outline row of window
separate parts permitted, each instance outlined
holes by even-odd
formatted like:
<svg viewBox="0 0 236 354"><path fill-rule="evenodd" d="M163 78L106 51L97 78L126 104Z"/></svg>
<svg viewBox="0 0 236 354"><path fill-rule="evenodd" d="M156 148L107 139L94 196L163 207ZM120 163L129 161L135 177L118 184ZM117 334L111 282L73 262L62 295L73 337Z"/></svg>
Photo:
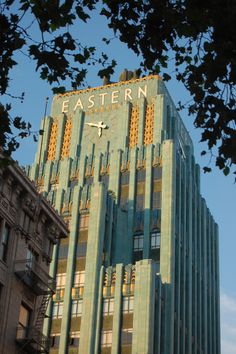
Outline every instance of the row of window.
<svg viewBox="0 0 236 354"><path fill-rule="evenodd" d="M152 194L152 205L151 203L152 210L157 209L161 209L161 191L154 191ZM136 213L137 212L142 211L144 210L144 206L145 194L143 193L141 194L137 194L135 200ZM127 207L129 197L128 194L128 189L125 189L124 186L121 190L120 201L120 206L123 207Z"/></svg>
<svg viewBox="0 0 236 354"><path fill-rule="evenodd" d="M141 251L143 251L144 241L144 235L142 234L137 234L139 235L134 235L134 252ZM160 232L152 232L151 235L151 249L156 249L160 248L161 236Z"/></svg>
<svg viewBox="0 0 236 354"><path fill-rule="evenodd" d="M74 273L74 280L73 287L82 287L84 286L85 278L85 271L79 271ZM63 288L65 288L66 282L66 273L58 273L56 277L56 286L58 289Z"/></svg>
<svg viewBox="0 0 236 354"><path fill-rule="evenodd" d="M78 331L73 331L71 332L70 333L69 341L68 345L71 346L77 347L79 346L80 332ZM51 336L51 347L53 348L57 348L59 347L60 337L60 333L56 333Z"/></svg>
<svg viewBox="0 0 236 354"><path fill-rule="evenodd" d="M156 167L153 167L153 182L162 178L162 167L160 166ZM129 184L130 176L130 172L128 171L126 171L121 173L121 185L127 185ZM146 177L146 170L142 168L137 171L137 182L144 182Z"/></svg>
<svg viewBox="0 0 236 354"><path fill-rule="evenodd" d="M133 328L129 328L127 329L122 329L121 332L121 345L131 345L132 343ZM112 344L112 331L110 330L105 330L101 332L101 346L104 347L110 347ZM68 345L71 346L78 347L79 345L80 333L79 331L75 331L70 333L69 341ZM57 348L59 347L60 337L60 333L56 334L51 335L51 347L53 348Z"/></svg>
<svg viewBox="0 0 236 354"><path fill-rule="evenodd" d="M121 345L130 345L132 344L132 340L133 328L130 328L126 329L122 329L121 332ZM112 331L110 330L105 330L101 332L101 346L104 347L111 347L112 343Z"/></svg>
<svg viewBox="0 0 236 354"><path fill-rule="evenodd" d="M134 297L132 296L125 296L124 298L123 296L122 307L122 312L125 313L132 313L133 311ZM103 315L112 315L114 312L114 298L107 298L103 300Z"/></svg>
<svg viewBox="0 0 236 354"><path fill-rule="evenodd" d="M77 300L72 300L71 309L71 316L74 317L78 317L82 315L82 313L83 299L75 299ZM133 308L134 300L133 296L125 296L124 298L123 296L122 307L122 312L125 313L131 313L133 312ZM104 316L109 315L113 315L114 311L114 298L108 298L103 300L103 314ZM63 303L64 302L60 301L58 302L54 302L53 305L53 311L52 316L54 319L57 318L62 318L63 312Z"/></svg>
<svg viewBox="0 0 236 354"><path fill-rule="evenodd" d="M141 251L143 250L143 246L144 236L143 234L138 234L140 235L134 235L134 251ZM152 232L151 235L151 249L155 249L160 248L160 232ZM78 244L77 251L77 256L80 257L86 257L87 243L83 242L82 244L82 242ZM78 279L76 277L75 281L75 285L81 286L85 283L83 282L82 282ZM64 245L59 248L63 250L66 248L68 254L68 245ZM61 258L61 256L58 257Z"/></svg>
<svg viewBox="0 0 236 354"><path fill-rule="evenodd" d="M87 246L87 242L79 242L77 245L76 253L76 257L84 257L86 256ZM60 259L64 259L68 257L68 254L69 244L63 244L65 245L60 245L59 250L58 258Z"/></svg>

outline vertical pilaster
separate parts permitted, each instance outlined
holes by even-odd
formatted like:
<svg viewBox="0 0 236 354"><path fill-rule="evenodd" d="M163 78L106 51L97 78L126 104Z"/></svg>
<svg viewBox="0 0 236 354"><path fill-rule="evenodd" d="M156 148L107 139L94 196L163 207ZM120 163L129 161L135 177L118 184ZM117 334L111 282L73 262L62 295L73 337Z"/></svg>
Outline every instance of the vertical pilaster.
<svg viewBox="0 0 236 354"><path fill-rule="evenodd" d="M130 102L126 102L122 105L120 118L118 121L118 132L122 132L119 139L120 143L119 145L120 149L125 150L126 147L128 147L129 133L129 125L130 121L131 109L132 106Z"/></svg>
<svg viewBox="0 0 236 354"><path fill-rule="evenodd" d="M186 241L187 243L186 236L186 190L187 186L186 181L186 166L185 161L183 158L181 162L182 168L182 177L181 182L182 186L181 197L181 238L182 242L181 253L181 281L180 288L182 289L186 289ZM180 352L181 354L185 354L185 339L186 333L185 328L186 324L185 322L186 300L186 291L181 292L180 300L181 302L181 308L180 306L181 316L182 328L180 342Z"/></svg>
<svg viewBox="0 0 236 354"><path fill-rule="evenodd" d="M72 211L70 231L69 246L67 262L66 281L65 291L64 296L63 313L68 315L62 317L61 330L60 343L59 350L59 354L64 354L67 350L67 342L69 330L70 321L71 315L70 317L71 301L71 291L73 283L73 278L76 258L75 255L76 254L78 221L79 217L79 202L81 194L81 190L77 185L74 189L73 202L73 207Z"/></svg>
<svg viewBox="0 0 236 354"><path fill-rule="evenodd" d="M154 320L155 298L155 276L154 265L151 260L144 260L136 262L135 288L134 297L133 339L132 344L132 354L153 354L154 346Z"/></svg>
<svg viewBox="0 0 236 354"><path fill-rule="evenodd" d="M164 327L163 339L164 347L163 354L172 354L173 352L174 303L174 260L175 256L174 251L174 233L175 211L175 205L174 201L175 193L175 154L173 141L169 140L163 141L162 152L163 171L162 174L162 210L161 231L162 229L161 242L160 271L162 278L163 285L165 289L165 298Z"/></svg>
<svg viewBox="0 0 236 354"><path fill-rule="evenodd" d="M219 296L220 292L220 280L219 276L220 272L219 267L219 231L218 226L219 225L215 224L215 243L216 263L216 285L215 283L216 289L216 335L216 353L219 354L220 354L221 350L221 345L220 326L220 300Z"/></svg>
<svg viewBox="0 0 236 354"><path fill-rule="evenodd" d="M130 159L130 172L129 191L128 212L128 232L127 245L127 249L129 250L128 254L132 254L133 246L133 226L134 220L135 204L135 200L136 170L137 152L137 148L133 148L132 150L131 148ZM125 263L127 264L131 261L129 255L129 257Z"/></svg>
<svg viewBox="0 0 236 354"><path fill-rule="evenodd" d="M72 128L71 141L69 157L73 158L80 155L81 146L82 134L84 122L84 112L81 110L80 110L73 113L72 122Z"/></svg>
<svg viewBox="0 0 236 354"><path fill-rule="evenodd" d="M120 181L120 174L121 160L122 154L121 150L115 151L117 152L112 151L110 157L110 163L109 182L109 189L113 191L114 195L115 195L116 201L118 201L119 193L119 189L120 189L119 185Z"/></svg>
<svg viewBox="0 0 236 354"><path fill-rule="evenodd" d="M152 187L152 172L153 150L153 145L148 145L146 148L146 171L145 190L144 211L144 241L143 254L143 258L145 259L149 258L150 250L150 229L151 209Z"/></svg>
<svg viewBox="0 0 236 354"><path fill-rule="evenodd" d="M138 146L142 146L143 144L144 131L145 123L146 103L146 100L142 97L140 100L139 105L139 118L138 135Z"/></svg>
<svg viewBox="0 0 236 354"><path fill-rule="evenodd" d="M112 343L111 354L119 354L120 331L121 317L121 309L122 289L123 269L123 265L121 264L117 264L116 267L116 283L115 287L114 304L113 326L113 331L112 335L113 335Z"/></svg>
<svg viewBox="0 0 236 354"><path fill-rule="evenodd" d="M187 236L186 245L186 294L186 318L187 338L186 343L185 350L187 354L192 354L192 231L193 225L192 227L193 218L192 209L193 187L193 181L194 175L193 177L192 162L192 155L190 149L188 149L186 165L187 171L186 177L187 179L186 208L187 215L186 216L186 238Z"/></svg>
<svg viewBox="0 0 236 354"><path fill-rule="evenodd" d="M103 289L104 271L104 267L102 266L100 271L99 286L98 297L97 316L96 330L95 343L95 349L94 354L99 354L99 349L101 330L102 312L103 294Z"/></svg>
<svg viewBox="0 0 236 354"><path fill-rule="evenodd" d="M163 142L162 141L162 131L164 128L165 116L166 112L165 103L165 95L161 94L158 94L154 99L154 113L155 117L154 122L154 130L153 134L154 140L154 144Z"/></svg>
<svg viewBox="0 0 236 354"><path fill-rule="evenodd" d="M66 119L66 116L63 114L61 114L58 120L58 131L57 138L56 149L55 158L56 160L60 160L61 156L61 151L64 135L64 131Z"/></svg>
<svg viewBox="0 0 236 354"><path fill-rule="evenodd" d="M207 217L205 201L202 197L201 207L202 205L202 222L203 224L202 229L203 233L202 237L204 254L203 255L203 274L202 272L203 280L203 287L204 285L203 294L203 319L204 317L203 324L203 352L204 354L208 354L208 348L207 341L208 331L207 329L209 325L208 323L208 319L207 312L208 314L207 297L207 240L206 242L207 235L207 231L206 233L207 227Z"/></svg>
<svg viewBox="0 0 236 354"><path fill-rule="evenodd" d="M94 159L94 183L99 182L100 170L102 156L101 152L100 154L97 155L99 156L95 156Z"/></svg>
<svg viewBox="0 0 236 354"><path fill-rule="evenodd" d="M47 161L45 165L45 170L44 175L45 173L44 182L44 190L47 192L49 192L50 187L50 183L52 167L53 164L52 161Z"/></svg>
<svg viewBox="0 0 236 354"><path fill-rule="evenodd" d="M60 161L60 186L64 188L65 190L68 186L70 174L71 164L72 163L71 159L67 158L64 158L64 159Z"/></svg>
<svg viewBox="0 0 236 354"><path fill-rule="evenodd" d="M102 255L104 238L106 205L106 194L102 183L95 183L92 188L92 194L90 210L90 217L88 233L88 237L85 272L86 276L85 280L84 289L83 305L81 327L81 336L79 348L79 353L82 354L88 353L93 354L94 350L96 333L97 311L98 297L98 292L99 274L102 263Z"/></svg>

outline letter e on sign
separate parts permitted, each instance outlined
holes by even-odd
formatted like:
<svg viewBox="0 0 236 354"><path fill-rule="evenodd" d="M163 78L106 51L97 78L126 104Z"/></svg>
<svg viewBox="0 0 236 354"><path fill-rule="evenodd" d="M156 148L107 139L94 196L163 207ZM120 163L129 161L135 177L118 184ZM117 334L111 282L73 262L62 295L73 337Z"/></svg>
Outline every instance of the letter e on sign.
<svg viewBox="0 0 236 354"><path fill-rule="evenodd" d="M65 100L67 101L63 101L62 104L62 113L67 113L68 111L68 106L69 100Z"/></svg>

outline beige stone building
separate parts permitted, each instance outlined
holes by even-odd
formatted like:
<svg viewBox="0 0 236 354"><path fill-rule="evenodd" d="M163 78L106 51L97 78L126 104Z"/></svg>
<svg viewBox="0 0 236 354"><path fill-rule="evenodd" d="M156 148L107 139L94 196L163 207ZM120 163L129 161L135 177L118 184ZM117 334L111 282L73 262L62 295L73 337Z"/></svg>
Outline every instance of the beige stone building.
<svg viewBox="0 0 236 354"><path fill-rule="evenodd" d="M0 354L29 353L48 353L50 344L48 338L42 334L42 328L47 306L55 290L55 280L49 276L49 265L52 258L53 246L61 238L67 237L67 226L51 206L37 191L34 185L26 176L22 170L16 163L5 169L0 169Z"/></svg>

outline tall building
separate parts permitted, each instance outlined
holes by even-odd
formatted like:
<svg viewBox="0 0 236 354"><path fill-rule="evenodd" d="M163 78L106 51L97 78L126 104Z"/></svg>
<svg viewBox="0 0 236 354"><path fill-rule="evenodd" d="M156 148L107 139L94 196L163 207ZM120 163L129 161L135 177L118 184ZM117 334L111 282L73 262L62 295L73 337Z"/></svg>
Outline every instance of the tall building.
<svg viewBox="0 0 236 354"><path fill-rule="evenodd" d="M69 239L61 240L54 253L51 275L57 278L57 290L50 307L49 318L45 323L45 333L50 333L52 339L50 353L109 354L220 354L218 227L200 193L200 171L195 162L192 141L160 77L152 76L135 79L129 71L121 76L122 81L104 86L69 92L54 97L50 116L44 117L41 127L45 132L40 141L34 163L29 172L41 191L64 218L70 229Z"/></svg>
<svg viewBox="0 0 236 354"><path fill-rule="evenodd" d="M55 212L46 199L39 195L35 186L26 176L22 170L17 164L12 162L7 168L0 167L0 354L48 353L50 348L50 337L43 335L43 324L47 306L56 288L55 280L49 276L49 265L52 258L53 246L62 237L66 237L68 233L67 227L60 216Z"/></svg>

